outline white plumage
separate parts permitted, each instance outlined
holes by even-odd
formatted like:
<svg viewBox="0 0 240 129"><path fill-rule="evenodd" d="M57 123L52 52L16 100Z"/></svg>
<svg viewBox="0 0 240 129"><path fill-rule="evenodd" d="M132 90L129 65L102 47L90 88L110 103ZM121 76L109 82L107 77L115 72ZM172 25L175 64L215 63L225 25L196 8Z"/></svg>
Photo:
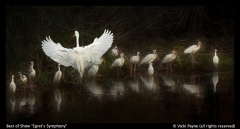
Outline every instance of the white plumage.
<svg viewBox="0 0 240 129"><path fill-rule="evenodd" d="M153 75L154 71L154 68L152 67L152 63L149 63L148 72L149 75Z"/></svg>
<svg viewBox="0 0 240 129"><path fill-rule="evenodd" d="M158 57L157 52L156 50L153 50L153 54L149 54L144 57L138 66L141 66L143 64L148 64L152 62Z"/></svg>
<svg viewBox="0 0 240 129"><path fill-rule="evenodd" d="M101 58L97 61L98 62L93 65L92 66L88 71L88 76L95 76L99 68L99 65L101 65L104 59L102 58Z"/></svg>
<svg viewBox="0 0 240 129"><path fill-rule="evenodd" d="M80 75L80 78L82 78L84 71L85 68L92 66L94 62L95 62L111 47L113 40L113 35L111 31L105 30L101 37L99 38L95 38L93 43L86 46L82 47L79 46L79 32L75 31L77 47L73 48L74 49L65 48L59 43L55 44L50 37L50 36L45 38L47 39L42 41L42 48L45 54L53 60L66 67L71 66L75 69L77 69Z"/></svg>
<svg viewBox="0 0 240 129"><path fill-rule="evenodd" d="M139 53L138 51L136 56L132 56L130 59L131 69L131 73L132 71L132 67L135 72L136 70L136 66L138 62L139 64L140 58L140 51Z"/></svg>
<svg viewBox="0 0 240 129"><path fill-rule="evenodd" d="M118 56L118 47L116 45L115 47L111 49L111 55L114 56Z"/></svg>
<svg viewBox="0 0 240 129"><path fill-rule="evenodd" d="M184 54L189 54L190 53L192 57L192 62L195 62L195 56L194 56L197 51L199 51L199 50L201 47L201 43L199 40L198 45L193 45L189 47L186 49L185 48Z"/></svg>
<svg viewBox="0 0 240 129"><path fill-rule="evenodd" d="M123 65L125 61L124 57L125 58L128 60L128 58L123 54L125 53L121 53L120 56L121 57L117 59L112 63L111 67L118 67L117 70L118 76L119 74L119 69L121 73L122 75L122 71L121 68Z"/></svg>
<svg viewBox="0 0 240 129"><path fill-rule="evenodd" d="M174 59L176 59L177 56L179 62L180 62L179 58L175 50L174 52L173 50L172 54L170 54L166 55L162 61L162 63L167 63L167 68L168 70L168 65L170 65L170 68L172 72L172 68L171 63Z"/></svg>
<svg viewBox="0 0 240 129"><path fill-rule="evenodd" d="M24 84L24 90L27 83L27 77L20 72L19 72L21 83L23 86Z"/></svg>
<svg viewBox="0 0 240 129"><path fill-rule="evenodd" d="M35 77L36 73L34 69L33 70L34 63L32 62L30 62L29 72L28 75L30 82L30 86L33 86L33 78Z"/></svg>
<svg viewBox="0 0 240 129"><path fill-rule="evenodd" d="M217 50L215 50L215 54L213 58L213 64L216 68L218 66L219 60L218 56L217 55Z"/></svg>
<svg viewBox="0 0 240 129"><path fill-rule="evenodd" d="M10 84L10 91L13 93L15 93L16 87L16 85L14 81L14 75L12 75L12 80Z"/></svg>
<svg viewBox="0 0 240 129"><path fill-rule="evenodd" d="M55 74L54 79L53 81L57 83L59 83L62 76L62 73L60 69L60 64L58 64L58 70Z"/></svg>

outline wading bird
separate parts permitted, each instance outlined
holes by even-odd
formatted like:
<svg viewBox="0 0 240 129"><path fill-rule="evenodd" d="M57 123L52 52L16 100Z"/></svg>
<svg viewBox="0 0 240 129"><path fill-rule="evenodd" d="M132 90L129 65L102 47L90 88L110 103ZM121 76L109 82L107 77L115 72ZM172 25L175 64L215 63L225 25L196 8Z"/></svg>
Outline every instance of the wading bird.
<svg viewBox="0 0 240 129"><path fill-rule="evenodd" d="M195 54L198 50L199 52L199 50L202 46L201 47L201 43L199 40L198 45L193 45L189 47L186 49L185 48L184 54L186 54L190 53L191 55L191 59L192 63L196 63L195 58Z"/></svg>
<svg viewBox="0 0 240 129"><path fill-rule="evenodd" d="M111 49L111 55L114 56L118 56L118 47L116 45L115 47Z"/></svg>
<svg viewBox="0 0 240 129"><path fill-rule="evenodd" d="M27 77L20 72L18 72L20 76L21 83L24 87L25 90L25 86L27 85Z"/></svg>
<svg viewBox="0 0 240 129"><path fill-rule="evenodd" d="M33 78L35 77L36 73L34 69L33 70L34 63L32 62L30 62L29 72L28 75L30 82L30 87L33 87Z"/></svg>
<svg viewBox="0 0 240 129"><path fill-rule="evenodd" d="M10 84L10 91L13 93L15 93L16 87L16 85L14 81L14 75L12 75L12 80Z"/></svg>
<svg viewBox="0 0 240 129"><path fill-rule="evenodd" d="M152 67L152 63L149 63L148 72L149 75L153 75L154 71L154 68Z"/></svg>
<svg viewBox="0 0 240 129"><path fill-rule="evenodd" d="M130 72L132 72L132 68L135 72L136 70L136 66L138 62L139 64L140 58L140 51L139 53L138 51L136 56L133 56L130 58L131 70Z"/></svg>
<svg viewBox="0 0 240 129"><path fill-rule="evenodd" d="M128 60L128 58L123 54L125 53L121 53L120 56L121 57L117 59L112 63L111 67L117 67L117 73L119 77L119 70L121 73L122 75L122 71L121 68L123 65L125 61L124 57L125 58Z"/></svg>
<svg viewBox="0 0 240 129"><path fill-rule="evenodd" d="M166 55L162 61L162 63L167 63L167 71L168 69L168 65L170 65L171 72L172 72L172 68L171 63L174 59L176 59L177 56L179 63L180 63L179 57L176 52L177 51L173 51L172 54L170 54Z"/></svg>
<svg viewBox="0 0 240 129"><path fill-rule="evenodd" d="M50 37L50 36L44 40L42 42L42 48L45 54L53 60L66 67L71 66L75 69L77 69L80 75L80 79L82 78L84 71L85 68L90 67L111 47L113 40L113 35L111 31L105 30L101 37L99 38L95 38L93 43L86 46L82 47L79 46L79 34L76 30L75 32L76 40L77 47L73 48L73 49L61 47L63 46L59 43L54 43Z"/></svg>
<svg viewBox="0 0 240 129"><path fill-rule="evenodd" d="M157 53L157 51L155 50L153 50L153 54L149 54L144 57L138 66L138 67L142 65L143 64L148 64L152 62L153 62L157 57L159 61L159 59Z"/></svg>
<svg viewBox="0 0 240 129"><path fill-rule="evenodd" d="M59 83L62 76L62 73L60 69L60 64L58 64L58 70L55 74L53 82L58 83Z"/></svg>
<svg viewBox="0 0 240 129"><path fill-rule="evenodd" d="M97 61L98 62L93 65L92 66L88 71L88 76L95 76L99 68L99 64L100 66L104 60L105 59L101 58Z"/></svg>
<svg viewBox="0 0 240 129"><path fill-rule="evenodd" d="M215 48L215 54L213 58L213 64L216 68L218 66L219 60L218 56L217 55L217 50Z"/></svg>

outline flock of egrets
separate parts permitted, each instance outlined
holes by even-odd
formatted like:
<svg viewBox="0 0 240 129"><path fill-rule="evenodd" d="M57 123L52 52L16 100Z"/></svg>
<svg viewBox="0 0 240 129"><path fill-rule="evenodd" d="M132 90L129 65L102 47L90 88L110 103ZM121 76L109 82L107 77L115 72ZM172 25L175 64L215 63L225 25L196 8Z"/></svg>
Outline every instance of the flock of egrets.
<svg viewBox="0 0 240 129"><path fill-rule="evenodd" d="M58 64L58 70L55 74L53 82L59 82L61 78L62 74L60 68L60 64L66 67L71 66L79 72L81 78L82 78L85 70L88 70L87 74L90 76L95 76L99 68L99 66L103 61L102 57L108 50L112 45L113 39L113 35L111 31L105 30L100 38L95 38L93 43L86 46L79 46L79 35L78 31L75 31L76 41L76 45L73 49L69 48L64 48L60 43L56 43L51 40L50 36L45 38L47 39L42 41L42 48L45 54ZM111 67L117 67L117 73L119 76L119 70L122 74L121 66L122 67L125 61L125 57L130 62L131 66L131 72L136 70L136 65L140 66L143 64L148 64L149 66L148 71L149 75L153 75L154 71L152 64L153 61L158 58L157 50L153 50L153 53L146 55L140 62L140 52L137 52L137 55L130 58L130 60L126 57L124 53L119 53L117 45L115 47L111 49L111 55L116 57L116 56L120 55L120 57L113 61ZM193 45L187 48L184 52L186 54L191 54L191 59L192 63L196 63L194 54L201 48L201 42L199 41L197 45ZM171 62L177 58L180 63L179 58L175 50L172 53L167 55L163 58L162 63L167 63L167 70L169 66L172 72ZM29 69L28 77L30 81L30 87L34 86L32 81L36 74L35 70L33 68L34 64L35 63L31 62ZM19 71L20 79L25 88L27 84L27 77L20 72ZM14 94L16 89L16 85L14 82L14 75L12 75L12 80L10 84L10 89ZM215 54L213 58L213 63L216 68L219 61L217 54L217 50L215 50Z"/></svg>

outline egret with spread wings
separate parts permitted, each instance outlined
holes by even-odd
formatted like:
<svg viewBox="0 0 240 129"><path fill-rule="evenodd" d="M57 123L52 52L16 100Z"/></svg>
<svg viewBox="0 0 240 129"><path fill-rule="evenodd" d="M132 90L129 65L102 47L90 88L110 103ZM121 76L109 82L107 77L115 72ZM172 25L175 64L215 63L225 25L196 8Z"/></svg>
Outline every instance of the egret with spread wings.
<svg viewBox="0 0 240 129"><path fill-rule="evenodd" d="M105 30L101 37L99 38L95 38L93 43L86 46L82 47L79 46L79 33L75 30L76 42L77 46L73 49L69 48L64 48L60 43L56 43L51 40L50 36L45 38L47 39L42 41L42 48L45 54L53 60L58 63L66 67L71 66L75 69L77 69L80 75L80 78L82 78L84 71L84 69L92 66L94 62L95 62L100 58L101 58L104 53L111 47L113 40L113 33L110 32L112 31Z"/></svg>

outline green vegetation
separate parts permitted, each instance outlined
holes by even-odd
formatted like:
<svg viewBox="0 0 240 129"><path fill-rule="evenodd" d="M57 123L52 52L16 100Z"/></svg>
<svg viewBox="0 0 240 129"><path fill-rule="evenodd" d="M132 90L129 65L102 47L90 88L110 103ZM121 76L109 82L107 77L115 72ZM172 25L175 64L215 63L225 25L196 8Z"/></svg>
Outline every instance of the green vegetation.
<svg viewBox="0 0 240 129"><path fill-rule="evenodd" d="M233 69L234 63L234 18L234 7L228 6L218 6L211 7L205 6L119 6L6 6L6 80L10 80L11 73L16 75L18 71L22 71L26 75L30 60L34 62L34 68L37 73L35 80L38 84L43 85L50 84L57 69L57 64L44 54L41 47L41 41L50 35L53 41L61 43L65 48L72 48L76 46L76 40L73 36L75 30L78 30L80 34L80 45L87 45L93 42L94 38L100 36L105 28L112 31L114 35L114 41L112 46L118 45L121 51L129 57L136 54L136 51L141 51L141 58L155 49L159 52L160 61L167 54L174 50L178 52L181 60L181 64L173 62L173 67L179 71L206 70L212 67L212 59L214 51L217 47L220 60L219 69L224 70ZM196 60L205 65L198 65L191 67L188 56L183 54L184 49L192 44L196 44L199 39L203 43L204 48L196 54ZM114 69L109 68L114 58L110 56L108 51L104 56L105 62L101 66L99 70L99 74L111 74L115 72ZM71 79L78 74L71 68L65 68L61 65L61 69L64 69L65 80L72 81ZM130 67L126 61L126 65L122 68L126 70Z"/></svg>

